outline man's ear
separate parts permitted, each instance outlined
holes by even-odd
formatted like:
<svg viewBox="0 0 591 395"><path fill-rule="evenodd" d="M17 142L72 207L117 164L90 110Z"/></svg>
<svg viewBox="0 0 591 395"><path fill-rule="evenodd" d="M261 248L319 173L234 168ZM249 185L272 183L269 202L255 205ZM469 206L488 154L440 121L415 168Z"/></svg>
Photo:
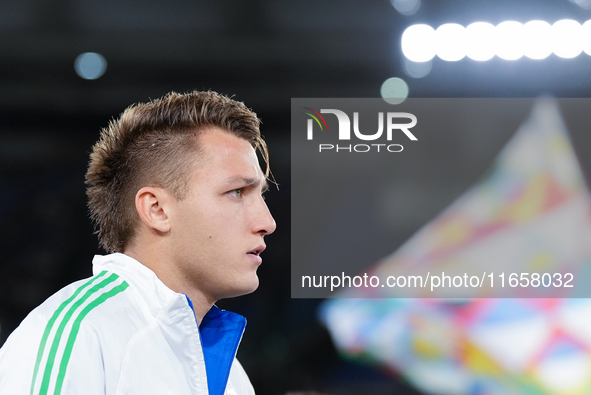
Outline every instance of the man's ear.
<svg viewBox="0 0 591 395"><path fill-rule="evenodd" d="M142 187L137 193L135 199L135 206L142 222L149 228L161 233L165 233L170 230L170 226L167 203L171 200L171 195L165 189L154 187Z"/></svg>

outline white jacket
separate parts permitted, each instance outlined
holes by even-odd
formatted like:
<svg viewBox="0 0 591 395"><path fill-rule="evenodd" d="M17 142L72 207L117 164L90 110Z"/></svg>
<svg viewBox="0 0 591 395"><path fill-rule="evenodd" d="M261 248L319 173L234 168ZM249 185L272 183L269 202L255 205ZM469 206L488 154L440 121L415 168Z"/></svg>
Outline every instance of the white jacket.
<svg viewBox="0 0 591 395"><path fill-rule="evenodd" d="M208 312L198 328L190 300L186 295L173 292L162 283L153 272L134 259L122 254L96 256L93 261L94 277L73 283L59 291L30 313L0 349L0 394L21 395L121 395L125 394L150 395L253 395L254 390L245 372L235 356L246 322L243 317L214 307Z"/></svg>

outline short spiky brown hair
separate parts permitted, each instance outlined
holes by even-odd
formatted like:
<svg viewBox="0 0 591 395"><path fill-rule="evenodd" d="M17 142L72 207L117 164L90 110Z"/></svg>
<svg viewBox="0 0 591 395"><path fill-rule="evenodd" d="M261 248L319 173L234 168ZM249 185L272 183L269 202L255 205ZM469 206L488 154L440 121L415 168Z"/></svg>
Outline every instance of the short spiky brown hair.
<svg viewBox="0 0 591 395"><path fill-rule="evenodd" d="M100 242L104 249L110 252L122 252L134 236L139 216L135 208L135 196L138 190L145 186L155 186L167 189L178 199L183 199L187 193L189 177L199 152L198 139L200 132L212 127L218 127L246 140L257 150L261 152L267 165L265 175L269 175L267 147L259 132L260 121L256 114L247 108L244 104L212 91L203 92L195 91L184 94L172 92L161 98L128 107L117 120L112 120L107 127L101 130L100 138L93 148L86 177L88 201L91 217L95 223Z"/></svg>

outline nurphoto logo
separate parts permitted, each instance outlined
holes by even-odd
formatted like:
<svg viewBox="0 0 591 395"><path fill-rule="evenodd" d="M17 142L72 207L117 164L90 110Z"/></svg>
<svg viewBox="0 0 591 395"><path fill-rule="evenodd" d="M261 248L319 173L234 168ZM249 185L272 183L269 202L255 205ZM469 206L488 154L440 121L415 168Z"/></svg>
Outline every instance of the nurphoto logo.
<svg viewBox="0 0 591 395"><path fill-rule="evenodd" d="M396 132L402 132L406 137L412 141L418 141L416 137L409 129L413 128L417 123L417 119L415 115L407 112L387 112L384 117L384 112L378 112L378 130L374 133L361 133L359 125L359 112L353 112L353 133L356 139L364 141L375 141L381 138L386 129L385 143L357 144L319 144L319 152L333 151L334 152L367 152L371 151L382 152L401 152L404 147L400 144L390 144ZM328 132L328 125L325 118L322 114L333 114L336 118L338 122L338 141L344 141L351 140L351 121L349 116L343 111L336 109L321 109L318 111L308 107L301 107L308 111L303 112L310 117L307 121L307 140L314 140L314 126L317 125L321 132ZM405 120L410 122L400 123Z"/></svg>

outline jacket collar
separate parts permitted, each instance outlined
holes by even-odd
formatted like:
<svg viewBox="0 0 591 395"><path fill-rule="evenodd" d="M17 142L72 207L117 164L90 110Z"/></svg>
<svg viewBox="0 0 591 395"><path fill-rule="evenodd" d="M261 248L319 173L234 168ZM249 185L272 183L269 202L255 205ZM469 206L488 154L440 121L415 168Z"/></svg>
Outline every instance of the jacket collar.
<svg viewBox="0 0 591 395"><path fill-rule="evenodd" d="M116 253L104 256L96 255L93 260L93 274L96 275L102 271L107 270L115 273L124 278L137 293L139 293L145 307L153 316L166 321L165 323L170 325L175 323L183 317L189 307L186 300L185 295L177 293L168 288L156 275L154 272L133 258L121 253Z"/></svg>
<svg viewBox="0 0 591 395"><path fill-rule="evenodd" d="M185 294L176 293L170 289L158 278L154 272L133 258L120 253L103 256L96 255L93 260L93 271L94 275L106 270L117 274L130 284L130 288L138 292L144 308L159 321L166 325L171 326L187 318L187 313L195 317L191 301ZM208 385L210 395L222 395L227 384L232 364L246 324L246 319L237 314L219 309L214 305L206 314L198 329L200 341L205 361Z"/></svg>

